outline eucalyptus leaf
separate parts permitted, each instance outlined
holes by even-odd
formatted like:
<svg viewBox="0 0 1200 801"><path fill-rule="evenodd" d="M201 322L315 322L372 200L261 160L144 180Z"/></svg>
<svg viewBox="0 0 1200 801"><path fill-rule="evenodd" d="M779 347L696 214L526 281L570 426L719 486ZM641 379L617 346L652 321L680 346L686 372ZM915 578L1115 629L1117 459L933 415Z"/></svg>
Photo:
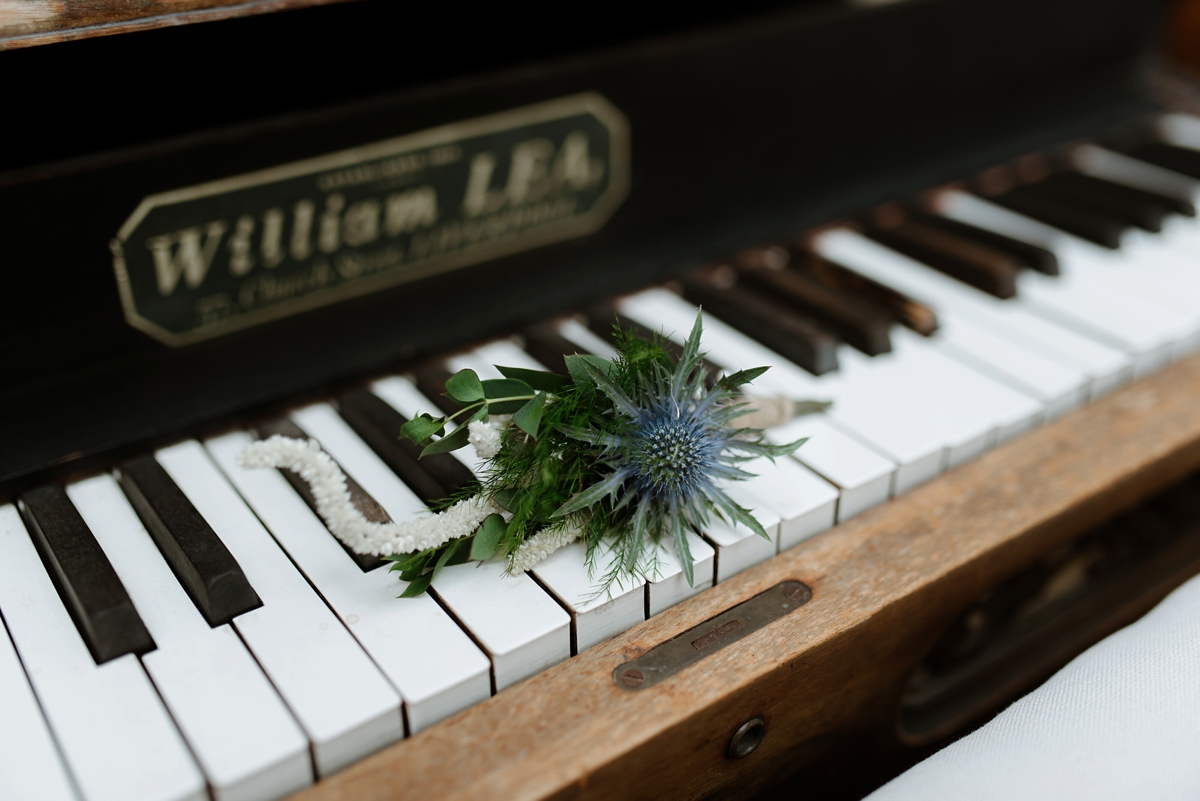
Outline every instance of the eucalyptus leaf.
<svg viewBox="0 0 1200 801"><path fill-rule="evenodd" d="M502 508L508 511L513 511L520 495L521 490L513 488L498 489L493 495L491 499Z"/></svg>
<svg viewBox="0 0 1200 801"><path fill-rule="evenodd" d="M476 373L470 369L465 369L450 377L446 382L445 389L448 396L463 404L469 404L483 399L485 395L483 384Z"/></svg>
<svg viewBox="0 0 1200 801"><path fill-rule="evenodd" d="M421 414L402 425L400 432L401 438L407 438L418 444L424 442L434 435L440 434L444 430L445 424L443 420L434 418L428 414Z"/></svg>
<svg viewBox="0 0 1200 801"><path fill-rule="evenodd" d="M408 586L398 598L408 598L417 597L426 592L431 583L433 578L433 574L425 574L411 581Z"/></svg>
<svg viewBox="0 0 1200 801"><path fill-rule="evenodd" d="M568 371L575 384L592 385L594 382L583 363L588 363L610 377L614 369L613 362L590 354L565 356L565 361Z"/></svg>
<svg viewBox="0 0 1200 801"><path fill-rule="evenodd" d="M482 382L482 389L485 397L490 401L501 399L526 398L532 397L535 393L533 388L525 381L507 378L500 379L490 379Z"/></svg>
<svg viewBox="0 0 1200 801"><path fill-rule="evenodd" d="M477 561L481 561L491 558L499 547L501 539L507 528L506 524L502 516L498 514L492 514L485 519L473 537L469 559Z"/></svg>
<svg viewBox="0 0 1200 801"><path fill-rule="evenodd" d="M544 414L547 397L544 392L538 392L535 397L524 404L513 414L512 423L531 436L536 437Z"/></svg>
<svg viewBox="0 0 1200 801"><path fill-rule="evenodd" d="M469 433L467 425L461 425L455 431L428 445L422 451L421 456L452 451L463 447L468 444Z"/></svg>
<svg viewBox="0 0 1200 801"><path fill-rule="evenodd" d="M497 366L498 370L507 378L523 381L534 390L538 390L553 394L559 393L572 383L570 379L555 373L503 366Z"/></svg>
<svg viewBox="0 0 1200 801"><path fill-rule="evenodd" d="M474 537L470 536L466 536L458 539L452 549L452 552L445 566L452 566L466 563L471 560L470 555Z"/></svg>

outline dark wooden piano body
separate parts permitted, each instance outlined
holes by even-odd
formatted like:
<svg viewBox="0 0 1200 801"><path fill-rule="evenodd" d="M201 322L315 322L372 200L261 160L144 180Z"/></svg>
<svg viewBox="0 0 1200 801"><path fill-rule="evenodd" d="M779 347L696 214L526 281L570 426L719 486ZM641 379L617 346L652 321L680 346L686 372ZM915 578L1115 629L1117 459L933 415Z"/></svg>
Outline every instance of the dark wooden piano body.
<svg viewBox="0 0 1200 801"><path fill-rule="evenodd" d="M5 116L20 123L0 162L0 217L5 245L4 377L0 384L0 486L6 498L35 483L108 466L121 457L337 387L687 269L748 245L784 237L1029 152L1138 125L1166 96L1153 68L1161 4L1135 0L914 0L868 10L836 4L760 4L739 14L698 9L685 21L660 6L581 10L545 27L532 9L510 18L493 9L466 26L428 12L411 17L388 3L360 2L0 54L13 88ZM986 716L1089 643L1139 614L1200 565L1190 541L1102 597L1073 634L919 732L903 718L903 699L913 671L940 636L977 599L1083 533L1200 468L1200 362L1193 358L982 458L707 592L301 794L305 798L583 798L748 796L792 775L814 796L850 797ZM143 198L584 92L598 93L629 122L629 194L595 232L473 263L178 348L130 327L119 297L110 243ZM803 610L718 652L668 682L636 694L618 689L611 676L619 664L785 579L799 578L814 590ZM764 745L746 760L725 757L730 734L754 715L766 721ZM65 63L79 80L61 85L51 75Z"/></svg>

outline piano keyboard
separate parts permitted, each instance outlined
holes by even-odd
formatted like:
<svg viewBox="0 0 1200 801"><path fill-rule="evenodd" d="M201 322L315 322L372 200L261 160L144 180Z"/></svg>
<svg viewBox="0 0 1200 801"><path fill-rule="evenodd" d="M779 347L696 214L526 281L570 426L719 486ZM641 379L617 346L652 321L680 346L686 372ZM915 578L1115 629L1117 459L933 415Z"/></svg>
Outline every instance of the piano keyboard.
<svg viewBox="0 0 1200 801"><path fill-rule="evenodd" d="M929 209L815 232L803 251L786 245L760 248L666 286L615 299L587 316L562 318L448 358L437 370L378 378L363 390L291 411L283 421L172 445L107 473L31 491L0 511L0 796L9 799L270 799L282 797L489 697L801 542L1200 347L1200 119L1170 114L1159 125L1165 141L1120 154L1091 144L1075 149L1073 169L985 196L958 189L937 192ZM403 585L376 560L355 558L330 534L299 488L281 472L241 469L239 453L266 428L284 426L318 440L352 480L356 503L375 519L412 520L481 469L469 450L418 463L395 435L405 418L438 408L437 385L446 372L468 367L497 378L494 364L555 370L566 352L610 355L611 314L680 343L699 302L704 306L706 357L715 368L773 367L754 385L758 392L830 400L833 406L769 432L780 441L811 437L793 458L752 464L756 477L729 490L763 522L772 540L718 522L692 539L697 582L689 587L675 553L661 550L660 571L596 596L578 544L562 549L526 575L506 576L497 562L445 568L427 596L399 601Z"/></svg>

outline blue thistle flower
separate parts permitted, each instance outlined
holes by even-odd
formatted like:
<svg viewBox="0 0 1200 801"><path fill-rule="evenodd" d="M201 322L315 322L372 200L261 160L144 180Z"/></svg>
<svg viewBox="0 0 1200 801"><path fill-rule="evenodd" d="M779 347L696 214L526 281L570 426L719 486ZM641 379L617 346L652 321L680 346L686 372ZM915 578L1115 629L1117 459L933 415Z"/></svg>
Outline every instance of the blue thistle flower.
<svg viewBox="0 0 1200 801"><path fill-rule="evenodd" d="M610 417L602 428L559 427L562 434L598 447L597 460L604 466L603 477L559 507L555 514L560 517L595 509L598 504L609 504L613 514L609 518L617 558L605 581L605 587L624 573L632 573L643 566L648 544L670 539L678 550L688 583L693 584L693 561L686 536L689 530L703 530L713 513L729 521L744 524L765 538L770 538L753 515L730 498L721 486L751 476L737 465L760 456L776 457L794 452L805 440L778 446L763 441L759 430L730 425L736 418L752 410L736 389L761 374L766 368L741 371L708 387L700 349L703 322L699 314L678 361L670 369L662 359L651 359L643 370L612 370L628 378L624 387L594 361L579 361L591 382L612 402ZM589 550L598 543L592 538Z"/></svg>

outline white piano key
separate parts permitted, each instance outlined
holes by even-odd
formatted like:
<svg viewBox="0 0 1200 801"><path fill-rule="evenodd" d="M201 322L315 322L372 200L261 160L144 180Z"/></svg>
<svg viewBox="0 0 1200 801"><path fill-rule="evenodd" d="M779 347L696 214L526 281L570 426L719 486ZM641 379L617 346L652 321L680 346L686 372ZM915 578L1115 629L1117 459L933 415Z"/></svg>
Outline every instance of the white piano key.
<svg viewBox="0 0 1200 801"><path fill-rule="evenodd" d="M0 505L0 610L48 722L82 795L89 801L126 801L131 798L152 801L202 800L207 797L204 779L136 656L128 654L97 667L58 595L15 508Z"/></svg>
<svg viewBox="0 0 1200 801"><path fill-rule="evenodd" d="M683 571L681 558L673 543L664 542L651 547L655 570L644 573L647 583L647 606L651 617L713 586L715 578L716 551L706 540L690 531L687 535L689 549L693 560L693 584L689 585Z"/></svg>
<svg viewBox="0 0 1200 801"><path fill-rule="evenodd" d="M318 596L226 480L198 442L187 441L157 452L155 457L228 548L262 600L264 605L233 620L236 628L311 740L318 776L326 776L402 738L401 699L359 645Z"/></svg>
<svg viewBox="0 0 1200 801"><path fill-rule="evenodd" d="M386 402L408 419L412 419L421 414L429 414L437 418L444 416L434 403L424 396L411 380L404 376L392 376L372 382L370 389L377 396ZM485 461L478 458L473 449L469 447L451 451L452 455L477 475L481 474Z"/></svg>
<svg viewBox="0 0 1200 801"><path fill-rule="evenodd" d="M982 347L989 348L988 358L1014 380L1024 382L1053 409L1070 404L1079 390L1079 382L1083 380L1089 398L1127 382L1132 374L1132 358L1122 351L1097 342L1029 312L1021 297L1001 300L895 252L876 245L878 258L861 260L853 266L862 273L928 303L938 312L941 328L936 337L953 343L963 351L974 351ZM989 336L988 342L971 342L982 335Z"/></svg>
<svg viewBox="0 0 1200 801"><path fill-rule="evenodd" d="M813 414L803 416L766 431L765 438L777 444L789 443L805 437L810 438L792 456L841 490L837 510L837 522L843 522L868 509L890 498L892 481L896 468L895 464L836 427L825 414Z"/></svg>
<svg viewBox="0 0 1200 801"><path fill-rule="evenodd" d="M527 574L504 576L505 564L501 559L482 563L472 562L444 568L433 583L433 591L491 657L497 692L571 656L571 616Z"/></svg>
<svg viewBox="0 0 1200 801"><path fill-rule="evenodd" d="M580 542L575 542L555 552L535 567L532 571L542 585L558 599L571 613L574 651L578 653L630 628L645 619L645 580L640 577L623 576L612 584L608 593L602 589L601 580L613 563L613 555L602 547L596 553L594 574L590 574L586 562L586 546Z"/></svg>
<svg viewBox="0 0 1200 801"><path fill-rule="evenodd" d="M1045 402L982 373L943 353L939 340L921 340L904 328L893 332L893 348L907 340L911 361L919 358L927 360L946 399L952 399L951 404L981 415L998 427L996 441L1000 443L1043 422ZM866 270L884 263L906 260L903 256L847 229L837 229L820 234L814 241L814 249L822 255L849 268ZM973 458L983 451L979 447L951 443L948 463L952 466ZM1002 352L995 340L988 340L996 349L986 360L994 369L1011 361L1012 353ZM1038 364L1043 371L1054 373L1055 364L1044 362ZM1060 385L1044 388L1051 395L1062 393ZM973 339L975 346L985 345L984 334ZM1076 372L1074 379L1081 386L1085 378ZM866 358L862 354L850 353L859 362Z"/></svg>
<svg viewBox="0 0 1200 801"><path fill-rule="evenodd" d="M311 437L319 441L326 453L376 501L386 510L393 521L402 522L429 515L428 507L375 453L339 415L329 403L317 403L295 411L289 417Z"/></svg>
<svg viewBox="0 0 1200 801"><path fill-rule="evenodd" d="M1156 126L1166 142L1182 147L1200 150L1200 118L1195 115L1183 112L1174 112L1162 115L1158 120Z"/></svg>
<svg viewBox="0 0 1200 801"><path fill-rule="evenodd" d="M468 368L475 369L482 380L503 378L502 373L498 370L498 366L505 366L544 371L549 371L546 367L536 360L510 339L500 339L485 344L468 353L460 354L448 360L451 370L455 371Z"/></svg>
<svg viewBox="0 0 1200 801"><path fill-rule="evenodd" d="M68 486L66 491L116 571L158 647L142 657L143 664L204 771L217 801L232 799L275 799L295 792L313 782L308 741L246 647L228 625L211 628L191 601L112 476L102 475Z"/></svg>
<svg viewBox="0 0 1200 801"><path fill-rule="evenodd" d="M839 350L842 369L819 379L706 312L704 316L704 347L714 360L729 369L743 369L747 366L770 366L770 370L754 382L756 390L801 399L831 399L835 404L826 414L841 427L861 438L897 464L894 489L898 494L935 476L943 469L949 443L963 444L994 433L994 425L964 420L962 416L942 412L930 389L935 387L924 369L909 369L908 358L898 358L896 353L875 357L868 366L855 359L849 348ZM666 290L647 290L620 300L620 313L663 333L681 343L694 322L695 307ZM893 346L908 353L907 341L899 336ZM820 464L813 467L822 473Z"/></svg>
<svg viewBox="0 0 1200 801"><path fill-rule="evenodd" d="M238 491L399 692L405 704L410 734L417 732L490 696L489 661L429 595L397 600L406 585L384 567L364 574L284 477L274 470L246 470L237 460L253 439L248 433L238 432L207 440L206 447Z"/></svg>
<svg viewBox="0 0 1200 801"><path fill-rule="evenodd" d="M780 516L779 546L781 550L789 548L814 535L830 528L835 524L835 515L839 494L837 489L794 460L780 458L775 461L762 457L743 464L741 468L755 475L739 484L760 502L755 508L765 506Z"/></svg>
<svg viewBox="0 0 1200 801"><path fill-rule="evenodd" d="M1128 185L1140 189L1194 202L1200 201L1200 181L1175 172L1093 144L1084 144L1071 151L1071 159L1077 169L1094 177Z"/></svg>
<svg viewBox="0 0 1200 801"><path fill-rule="evenodd" d="M496 690L500 690L570 656L570 618L552 597L527 575L504 577L502 563L470 563L444 569L433 587L435 593L491 656ZM385 401L397 400L397 410L406 415L427 409L428 401L404 378L392 378L376 384L374 388ZM469 366L485 379L502 377L491 363L475 354L465 354L452 364L451 369L459 370ZM354 469L367 455L353 453L353 448L342 448L339 453L329 451L376 499L382 501ZM500 364L542 369L513 344L514 352L497 351ZM385 480L372 484L381 492L396 492ZM297 422L324 443L324 439L297 416ZM341 460L356 457L352 464ZM353 436L352 430L343 435Z"/></svg>
<svg viewBox="0 0 1200 801"><path fill-rule="evenodd" d="M565 338L585 351L599 357L611 360L617 356L616 352L610 343L601 338L574 318L569 318L559 323L559 333Z"/></svg>
<svg viewBox="0 0 1200 801"><path fill-rule="evenodd" d="M739 486L726 487L727 494L737 503L750 511L767 532L769 539L765 539L742 524L733 524L712 515L702 534L716 549L715 582L720 583L743 571L772 557L778 552L780 517L766 507L756 504L756 499L748 494Z"/></svg>
<svg viewBox="0 0 1200 801"><path fill-rule="evenodd" d="M1024 270L1018 278L1018 290L1027 306L1056 321L1133 354L1135 376L1145 375L1170 361L1176 341L1189 337L1191 330L1187 317L1149 298L1154 290L1139 282L1137 270L1120 270L1099 248L1037 221L958 191L948 191L939 197L939 210L948 217L1048 248L1059 258L1061 274L1055 278Z"/></svg>
<svg viewBox="0 0 1200 801"><path fill-rule="evenodd" d="M4 627L0 624L0 710L4 710L0 722L0 797L12 801L74 801L77 796L26 675ZM4 525L3 512L0 508L0 528Z"/></svg>
<svg viewBox="0 0 1200 801"><path fill-rule="evenodd" d="M935 308L939 319L939 331L929 342L980 371L1041 401L1052 418L1082 404L1090 394L1090 378L1082 369L1044 353L1047 347L1053 352L1055 345L1025 341L1003 320L1005 307L1020 304L1020 299L1002 301L937 272L902 254L852 233L839 231L835 235L841 248L835 251L847 266L873 279L911 295Z"/></svg>

